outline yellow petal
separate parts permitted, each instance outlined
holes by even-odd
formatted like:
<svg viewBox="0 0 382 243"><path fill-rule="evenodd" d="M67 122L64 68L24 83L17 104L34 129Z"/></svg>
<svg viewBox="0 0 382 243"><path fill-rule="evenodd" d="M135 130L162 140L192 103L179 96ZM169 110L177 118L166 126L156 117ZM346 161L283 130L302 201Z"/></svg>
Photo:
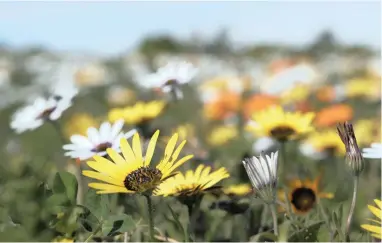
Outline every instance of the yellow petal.
<svg viewBox="0 0 382 243"><path fill-rule="evenodd" d="M118 168L114 167L110 167L102 163L101 163L94 161L88 161L87 164L89 167L95 170L104 174L106 174L110 177L116 179L123 180L124 176L121 176L120 172L119 174L118 172Z"/></svg>
<svg viewBox="0 0 382 243"><path fill-rule="evenodd" d="M136 159L136 160L141 161L142 161L142 150L140 140L140 138L138 133L135 133L133 137L133 142L132 140L133 146L133 151L135 155Z"/></svg>
<svg viewBox="0 0 382 243"><path fill-rule="evenodd" d="M169 159L173 152L176 145L176 143L178 139L178 135L176 132L170 139L165 149L164 156L165 161L167 157L167 159Z"/></svg>
<svg viewBox="0 0 382 243"><path fill-rule="evenodd" d="M109 190L102 190L95 192L98 194L104 194L119 193L127 193L131 194L132 193L136 193L133 191L128 191L126 188L126 190L123 188L119 188L121 189Z"/></svg>
<svg viewBox="0 0 382 243"><path fill-rule="evenodd" d="M82 174L87 177L95 179L111 184L119 186L124 186L123 181L117 180L108 176L104 174L102 174L98 172L86 170L85 170L81 172L83 173Z"/></svg>
<svg viewBox="0 0 382 243"><path fill-rule="evenodd" d="M374 201L380 209L381 207L382 209L382 204L381 200L377 199L374 200Z"/></svg>
<svg viewBox="0 0 382 243"><path fill-rule="evenodd" d="M361 227L366 230L373 233L380 234L381 234L382 230L381 226L377 226L365 224L362 224Z"/></svg>
<svg viewBox="0 0 382 243"><path fill-rule="evenodd" d="M379 239L382 239L382 235L380 234L371 234L371 236Z"/></svg>
<svg viewBox="0 0 382 243"><path fill-rule="evenodd" d="M369 205L368 206L369 210L377 217L380 219L382 219L382 214L381 216L382 212L381 209L379 209L373 206Z"/></svg>
<svg viewBox="0 0 382 243"><path fill-rule="evenodd" d="M177 168L183 164L187 161L194 157L193 155L189 155L184 157L183 158L176 162L173 166L168 169L167 170L168 174L169 174Z"/></svg>
<svg viewBox="0 0 382 243"><path fill-rule="evenodd" d="M110 148L109 147L106 151L107 153L110 157L115 163L115 164L122 165L126 164L126 162L123 157L114 150Z"/></svg>
<svg viewBox="0 0 382 243"><path fill-rule="evenodd" d="M105 191L116 191L127 192L128 190L124 187L113 185L101 183L89 183L88 186L94 189L97 189Z"/></svg>
<svg viewBox="0 0 382 243"><path fill-rule="evenodd" d="M144 165L145 166L149 166L153 155L154 153L156 143L160 132L157 130L152 137L148 145L145 158Z"/></svg>
<svg viewBox="0 0 382 243"><path fill-rule="evenodd" d="M125 138L122 138L120 141L120 145L122 153L124 157L127 162L131 161L135 161L136 159L134 153L129 144Z"/></svg>
<svg viewBox="0 0 382 243"><path fill-rule="evenodd" d="M332 193L325 193L321 192L323 193L319 193L319 197L322 198L332 199L334 196L334 194Z"/></svg>

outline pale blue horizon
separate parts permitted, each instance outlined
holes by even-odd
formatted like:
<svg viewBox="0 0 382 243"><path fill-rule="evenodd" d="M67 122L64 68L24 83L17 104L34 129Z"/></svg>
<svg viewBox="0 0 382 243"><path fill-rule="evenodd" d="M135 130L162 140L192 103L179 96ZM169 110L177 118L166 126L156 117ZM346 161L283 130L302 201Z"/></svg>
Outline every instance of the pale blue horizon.
<svg viewBox="0 0 382 243"><path fill-rule="evenodd" d="M181 38L188 38L193 31L209 37L221 28L228 27L234 41L240 43L256 43L273 42L300 45L306 44L311 41L322 31L328 29L334 32L339 41L348 44L361 44L368 45L376 49L380 49L381 36L381 6L379 1L356 2L283 2L267 1L269 2L0 2L0 42L19 47L30 45L42 45L52 49L63 50L80 50L106 54L118 53L135 47L141 39L148 35L165 33Z"/></svg>

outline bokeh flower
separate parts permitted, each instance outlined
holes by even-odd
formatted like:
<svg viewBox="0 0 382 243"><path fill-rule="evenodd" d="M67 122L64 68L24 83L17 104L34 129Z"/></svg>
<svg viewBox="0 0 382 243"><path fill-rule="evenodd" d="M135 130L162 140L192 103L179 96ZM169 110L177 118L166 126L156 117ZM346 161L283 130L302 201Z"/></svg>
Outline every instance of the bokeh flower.
<svg viewBox="0 0 382 243"><path fill-rule="evenodd" d="M24 107L20 109L12 116L12 120L10 125L17 133L21 133L28 130L33 130L41 126L46 121L52 121L56 120L61 116L63 112L71 106L71 100L63 99L57 100L53 98L46 99L46 98L39 97L31 104Z"/></svg>
<svg viewBox="0 0 382 243"><path fill-rule="evenodd" d="M363 157L365 158L378 159L382 158L382 144L380 143L375 143L371 144L371 147L363 149Z"/></svg>
<svg viewBox="0 0 382 243"><path fill-rule="evenodd" d="M131 137L137 130L132 130L126 133L121 132L124 122L123 120L119 120L112 125L108 122L102 123L98 131L95 127L91 127L87 129L87 136L79 135L78 134L70 136L71 144L67 144L63 146L63 149L69 151L65 153L65 155L75 159L85 160L90 158L95 155L104 156L107 154L106 149L111 148L118 152L120 152L119 142L122 138L127 139Z"/></svg>
<svg viewBox="0 0 382 243"><path fill-rule="evenodd" d="M300 151L305 155L309 157L319 159L327 157L345 155L346 151L341 140L337 134L334 130L327 130L313 133L308 136L300 145Z"/></svg>
<svg viewBox="0 0 382 243"><path fill-rule="evenodd" d="M257 113L252 116L252 122L248 124L248 129L256 135L261 137L262 136L271 137L276 139L280 141L285 141L297 138L310 132L314 130L313 126L311 124L315 114L311 112L303 114L299 112L288 112L284 111L282 107L278 106L274 106L262 111Z"/></svg>
<svg viewBox="0 0 382 243"><path fill-rule="evenodd" d="M69 137L75 134L83 135L86 135L87 129L91 127L95 127L99 126L99 122L92 116L90 114L84 113L77 113L72 116L65 124L64 129L64 133L66 137L71 138Z"/></svg>
<svg viewBox="0 0 382 243"><path fill-rule="evenodd" d="M237 128L233 126L220 126L213 128L207 138L207 142L212 146L218 146L223 145L227 143L236 137L238 134Z"/></svg>
<svg viewBox="0 0 382 243"><path fill-rule="evenodd" d="M370 211L377 219L368 219L369 221L375 223L373 224L362 224L361 227L365 230L371 233L372 236L379 239L382 239L382 204L381 200L377 199L374 200L374 201L377 206L378 207L376 207L372 205L368 205L368 208Z"/></svg>
<svg viewBox="0 0 382 243"><path fill-rule="evenodd" d="M313 209L319 199L322 198L330 199L335 196L331 193L322 192L319 188L320 181L322 176L318 176L313 180L308 179L304 180L298 179L291 180L288 184L288 189L287 193L289 202L292 206L293 211L298 214L303 214L307 213L312 209ZM285 202L285 193L282 189L278 193L278 197L281 201Z"/></svg>
<svg viewBox="0 0 382 243"><path fill-rule="evenodd" d="M237 93L231 92L223 92L219 94L217 98L209 102L204 105L204 112L205 116L207 119L216 120L223 120L228 118L234 115L238 110L240 106L241 99L239 95Z"/></svg>
<svg viewBox="0 0 382 243"><path fill-rule="evenodd" d="M261 111L275 105L279 105L279 98L275 96L264 94L255 94L245 100L243 108L244 117L248 119L253 114L256 112Z"/></svg>
<svg viewBox="0 0 382 243"><path fill-rule="evenodd" d="M332 105L324 108L322 109L318 112L314 121L314 124L318 127L322 128L327 127L334 126L338 123L342 123L346 121L351 120L353 117L353 109L349 105L343 104L335 104L337 105Z"/></svg>
<svg viewBox="0 0 382 243"><path fill-rule="evenodd" d="M224 194L229 196L232 197L238 197L245 196L251 193L253 190L251 185L247 183L242 183L244 184L239 184L231 185L222 189Z"/></svg>
<svg viewBox="0 0 382 243"><path fill-rule="evenodd" d="M164 92L168 92L173 91L178 99L183 97L183 94L180 88L180 86L192 80L198 73L198 69L188 62L180 61L174 61L168 63L164 66L158 69L156 73L147 76L140 84L148 88L160 88Z"/></svg>
<svg viewBox="0 0 382 243"><path fill-rule="evenodd" d="M159 134L159 129L153 135L147 147L146 155L143 157L141 144L139 134L135 132L132 142L132 148L129 144L126 139L121 139L120 146L123 156L113 149L107 149L110 160L104 158L97 155L93 157L95 161L91 161L87 162L88 166L96 171L86 170L83 171L83 175L101 182L96 183L89 183L89 187L96 189L98 194L119 193L146 193L151 194L161 183L175 175L174 170L193 157L191 154L178 159L182 149L187 141L184 141L175 149L178 138L178 134L174 134L166 146L163 157L160 160L156 167L150 166L153 156Z"/></svg>
<svg viewBox="0 0 382 243"><path fill-rule="evenodd" d="M135 93L131 90L122 86L112 86L108 91L107 96L107 100L110 105L115 106L119 106L128 104L130 102L135 99Z"/></svg>

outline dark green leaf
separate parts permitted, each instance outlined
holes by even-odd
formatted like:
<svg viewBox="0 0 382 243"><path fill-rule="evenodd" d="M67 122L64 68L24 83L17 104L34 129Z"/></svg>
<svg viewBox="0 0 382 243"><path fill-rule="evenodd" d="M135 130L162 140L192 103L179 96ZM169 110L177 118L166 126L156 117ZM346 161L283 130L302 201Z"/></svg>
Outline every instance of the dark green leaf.
<svg viewBox="0 0 382 243"><path fill-rule="evenodd" d="M70 202L66 195L61 193L62 194L54 194L47 199L45 203L46 203L47 209L51 211L52 210L53 210L59 206L69 206L70 204Z"/></svg>
<svg viewBox="0 0 382 243"><path fill-rule="evenodd" d="M291 242L314 242L318 241L317 236L318 232L320 229L320 227L324 224L323 220L322 222L318 222L311 225L305 228L295 232L289 237L288 241Z"/></svg>
<svg viewBox="0 0 382 243"><path fill-rule="evenodd" d="M71 203L75 204L77 195L78 187L78 185L76 177L72 174L68 172L57 172L55 178L54 177L53 192L56 194L65 194L70 201Z"/></svg>
<svg viewBox="0 0 382 243"><path fill-rule="evenodd" d="M135 223L130 215L122 214L124 215L113 216L104 221L102 225L102 232L103 236L114 236L114 235L126 232L132 231L135 227Z"/></svg>

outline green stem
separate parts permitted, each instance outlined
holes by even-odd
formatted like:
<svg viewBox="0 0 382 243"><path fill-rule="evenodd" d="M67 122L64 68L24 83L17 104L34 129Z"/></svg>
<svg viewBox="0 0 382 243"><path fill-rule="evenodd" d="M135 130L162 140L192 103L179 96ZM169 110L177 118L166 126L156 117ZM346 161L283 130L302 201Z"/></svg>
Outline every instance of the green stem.
<svg viewBox="0 0 382 243"><path fill-rule="evenodd" d="M284 169L286 165L287 158L286 153L286 143L285 141L281 141L280 144L281 146L280 147L282 160L282 164L281 162L278 167L279 173L280 174L285 176Z"/></svg>
<svg viewBox="0 0 382 243"><path fill-rule="evenodd" d="M199 212L200 205L201 201L201 197L198 198L197 197L193 203L189 203L187 204L189 219L189 224L187 237L188 237L187 241L193 240L194 242L195 240L195 227L197 219Z"/></svg>
<svg viewBox="0 0 382 243"><path fill-rule="evenodd" d="M154 234L154 230L153 213L153 206L152 202L151 197L150 195L143 195L146 197L148 209L149 217L149 231L150 239L151 241L155 241Z"/></svg>
<svg viewBox="0 0 382 243"><path fill-rule="evenodd" d="M277 237L278 235L278 225L277 220L276 205L275 203L273 203L269 204L269 205L272 216L273 222L274 233Z"/></svg>
<svg viewBox="0 0 382 243"><path fill-rule="evenodd" d="M318 197L317 203L322 214L327 225L329 232L329 238L331 243L333 240L334 233L331 227L329 218L324 209L322 204L321 203L321 202Z"/></svg>
<svg viewBox="0 0 382 243"><path fill-rule="evenodd" d="M350 228L352 221L355 208L357 196L358 186L359 181L359 177L358 176L354 176L354 180L353 195L351 204L349 214L347 220L345 231L345 238L347 242L350 242L350 238L349 236L350 232Z"/></svg>

